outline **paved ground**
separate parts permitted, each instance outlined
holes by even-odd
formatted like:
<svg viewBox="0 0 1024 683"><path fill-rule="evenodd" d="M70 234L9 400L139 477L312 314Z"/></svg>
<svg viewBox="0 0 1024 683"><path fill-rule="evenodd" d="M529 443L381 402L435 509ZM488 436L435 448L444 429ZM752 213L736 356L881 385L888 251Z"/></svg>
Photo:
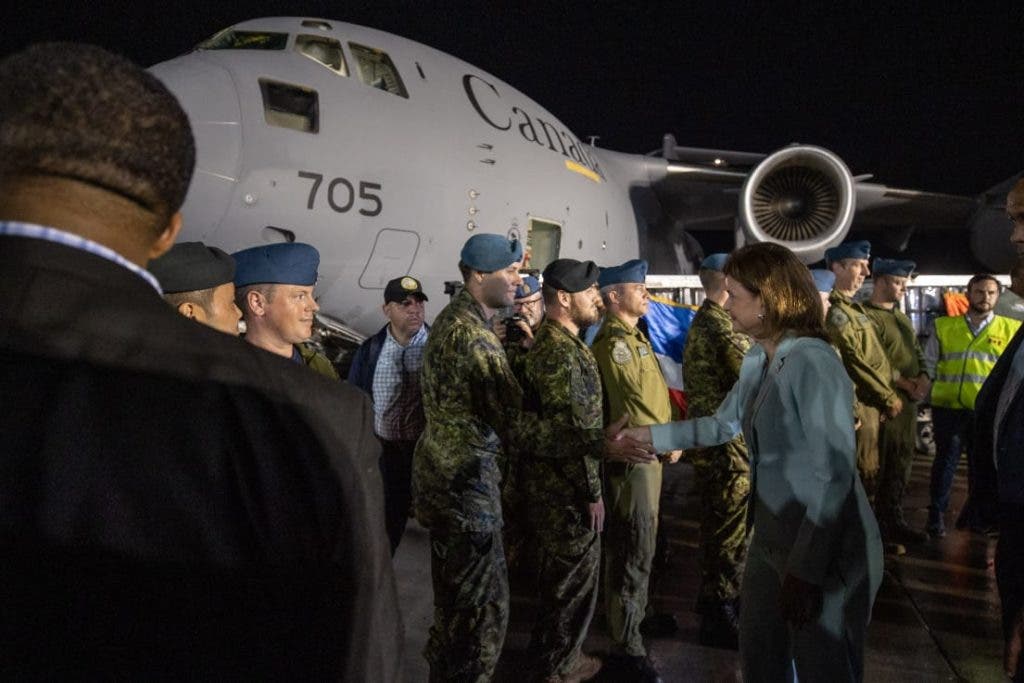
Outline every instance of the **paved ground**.
<svg viewBox="0 0 1024 683"><path fill-rule="evenodd" d="M875 606L866 655L866 681L1001 681L1001 640L999 636L999 606L993 571L994 539L951 529L946 538L908 549L907 555L886 557L886 576ZM670 570L655 597L661 609L674 612L682 628L674 637L651 641L649 650L665 681L740 681L735 653L697 645L698 617L692 610L698 582L696 565L697 533L696 497L689 494L692 470L684 464L666 468L667 523L673 551ZM432 600L426 531L412 522L395 559L406 632L406 681L427 681L427 666L421 655L432 616ZM514 593L509 631L497 680L525 683L528 664L523 659L535 603L521 590ZM929 458L920 455L915 462L906 511L911 522L923 528L926 515ZM608 646L600 605L584 649L599 653ZM957 476L948 524L950 528L965 495L965 472L961 469Z"/></svg>

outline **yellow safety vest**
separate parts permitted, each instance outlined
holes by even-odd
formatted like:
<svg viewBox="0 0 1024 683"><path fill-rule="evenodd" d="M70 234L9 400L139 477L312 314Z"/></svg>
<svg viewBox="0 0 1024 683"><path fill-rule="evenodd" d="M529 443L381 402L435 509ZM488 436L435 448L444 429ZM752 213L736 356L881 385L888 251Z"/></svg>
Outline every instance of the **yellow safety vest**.
<svg viewBox="0 0 1024 683"><path fill-rule="evenodd" d="M941 349L936 368L936 376L932 388L931 405L948 408L973 410L976 398L982 386L1001 354L1020 326L1020 321L996 315L993 319L977 336L973 335L964 316L944 317L935 319L935 331Z"/></svg>

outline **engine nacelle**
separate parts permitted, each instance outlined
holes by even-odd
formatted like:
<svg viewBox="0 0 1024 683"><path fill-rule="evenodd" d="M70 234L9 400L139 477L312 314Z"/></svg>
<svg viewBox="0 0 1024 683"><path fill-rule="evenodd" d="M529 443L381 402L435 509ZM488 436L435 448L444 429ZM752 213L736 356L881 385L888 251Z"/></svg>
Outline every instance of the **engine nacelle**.
<svg viewBox="0 0 1024 683"><path fill-rule="evenodd" d="M756 166L746 179L740 196L739 219L747 242L776 242L789 248L805 263L813 263L823 258L825 250L842 242L853 221L856 197L853 177L845 164L838 156L826 149L814 146L794 145L773 153Z"/></svg>

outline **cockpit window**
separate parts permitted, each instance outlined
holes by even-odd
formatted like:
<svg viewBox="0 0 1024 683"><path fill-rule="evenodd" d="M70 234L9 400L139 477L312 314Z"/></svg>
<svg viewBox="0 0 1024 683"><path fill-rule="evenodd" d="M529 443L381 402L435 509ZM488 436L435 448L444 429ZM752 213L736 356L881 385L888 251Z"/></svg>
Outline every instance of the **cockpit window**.
<svg viewBox="0 0 1024 683"><path fill-rule="evenodd" d="M199 44L197 49L204 50L244 49L249 50L285 50L288 38L288 33L248 31L243 31L231 29L227 29L218 33L211 38Z"/></svg>
<svg viewBox="0 0 1024 683"><path fill-rule="evenodd" d="M317 91L301 86L260 78L259 82L264 106L265 122L271 125L311 133L318 133L319 112Z"/></svg>
<svg viewBox="0 0 1024 683"><path fill-rule="evenodd" d="M388 55L382 51L353 43L348 44L358 67L358 74L362 82L375 88L389 92L398 96L408 98L407 92L394 64Z"/></svg>
<svg viewBox="0 0 1024 683"><path fill-rule="evenodd" d="M340 42L335 39L309 35L299 35L296 39L295 48L299 53L319 63L338 74L344 76L348 76L348 70Z"/></svg>

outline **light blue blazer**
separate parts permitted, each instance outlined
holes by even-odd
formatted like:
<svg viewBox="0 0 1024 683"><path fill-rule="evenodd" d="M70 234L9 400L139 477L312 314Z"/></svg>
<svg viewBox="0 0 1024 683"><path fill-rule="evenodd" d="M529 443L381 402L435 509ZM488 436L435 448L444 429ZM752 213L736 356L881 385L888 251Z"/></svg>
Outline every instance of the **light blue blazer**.
<svg viewBox="0 0 1024 683"><path fill-rule="evenodd" d="M856 469L852 384L834 348L822 340L806 337L787 337L782 340L770 365L766 368L766 353L760 345L753 346L744 358L738 380L714 415L651 427L654 447L658 452L721 444L742 433L746 439L751 465L753 542L773 552L780 578L788 573L819 586L838 574L844 581L867 582L872 602L882 577L882 547L878 527Z"/></svg>

